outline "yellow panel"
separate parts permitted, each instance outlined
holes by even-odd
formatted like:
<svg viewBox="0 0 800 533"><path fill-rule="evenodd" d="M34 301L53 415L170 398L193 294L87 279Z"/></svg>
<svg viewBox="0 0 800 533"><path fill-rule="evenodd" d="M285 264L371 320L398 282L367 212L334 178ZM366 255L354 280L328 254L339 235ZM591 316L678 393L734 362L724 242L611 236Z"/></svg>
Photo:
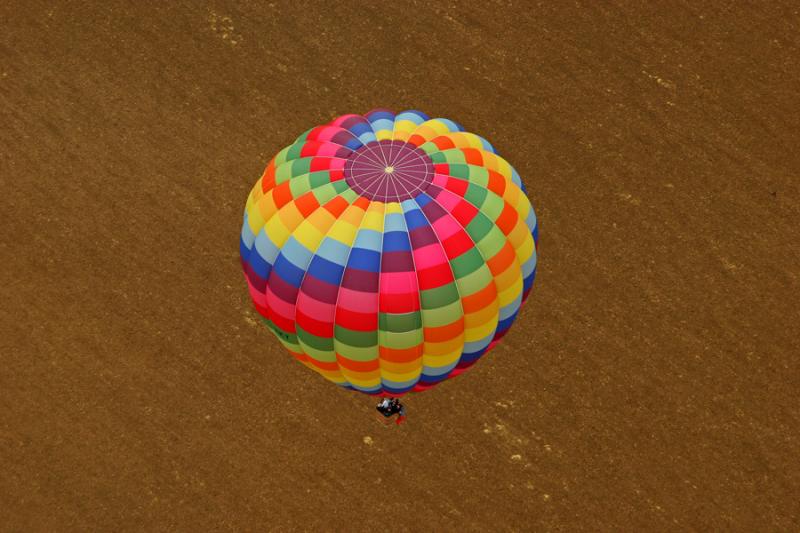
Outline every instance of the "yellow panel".
<svg viewBox="0 0 800 533"><path fill-rule="evenodd" d="M283 246L288 238L291 232L278 217L273 217L264 225L264 229L269 236L271 241L278 247Z"/></svg>
<svg viewBox="0 0 800 533"><path fill-rule="evenodd" d="M521 293L523 288L523 279L521 275L517 274L517 279L505 290L498 295L498 303L501 308L513 302Z"/></svg>
<svg viewBox="0 0 800 533"><path fill-rule="evenodd" d="M307 219L308 222L321 232L327 232L336 219L327 209L321 208L313 212Z"/></svg>
<svg viewBox="0 0 800 533"><path fill-rule="evenodd" d="M438 355L427 355L423 357L423 362L425 366L434 367L441 367L449 365L459 360L462 352L462 347L457 350L446 354Z"/></svg>
<svg viewBox="0 0 800 533"><path fill-rule="evenodd" d="M465 342L473 342L484 338L493 333L497 325L497 317L493 320L489 321L482 325L471 328L465 329ZM495 315L499 317L499 314Z"/></svg>
<svg viewBox="0 0 800 533"><path fill-rule="evenodd" d="M391 202L386 204L386 213L389 214L402 214L403 210L400 203L396 202Z"/></svg>
<svg viewBox="0 0 800 533"><path fill-rule="evenodd" d="M519 264L516 259L507 269L495 277L495 282L498 292L502 292L514 284L516 280L521 279L521 272Z"/></svg>
<svg viewBox="0 0 800 533"><path fill-rule="evenodd" d="M498 315L498 304L496 300L484 308L475 312L464 315L465 328L475 327L490 321Z"/></svg>
<svg viewBox="0 0 800 533"><path fill-rule="evenodd" d="M387 372L399 375L418 373L422 363L421 357L413 361L401 363L382 360L380 363L380 368L384 375L385 376Z"/></svg>
<svg viewBox="0 0 800 533"><path fill-rule="evenodd" d="M404 373L400 374L386 371L387 370L382 370L382 376L384 380L388 380L398 382L404 382L414 380L420 376L421 372L421 367L419 364L416 371L408 373Z"/></svg>
<svg viewBox="0 0 800 533"><path fill-rule="evenodd" d="M380 386L381 382L380 378L379 371L374 372L375 376L374 378L372 373L355 373L343 371L343 375L345 375L348 382L355 386L367 389L372 389Z"/></svg>
<svg viewBox="0 0 800 533"><path fill-rule="evenodd" d="M373 230L380 232L383 230L384 216L384 204L381 202L371 202L368 208L362 224L362 228Z"/></svg>
<svg viewBox="0 0 800 533"><path fill-rule="evenodd" d="M292 230L298 226L304 219L302 214L294 203L288 203L279 210L276 218L280 218L283 222L287 229Z"/></svg>
<svg viewBox="0 0 800 533"><path fill-rule="evenodd" d="M316 250L325 234L313 225L309 223L302 223L293 233L294 238L308 250L312 252Z"/></svg>
<svg viewBox="0 0 800 533"><path fill-rule="evenodd" d="M532 236L526 240L520 248L516 250L519 260L520 264L524 264L534 253L534 241Z"/></svg>
<svg viewBox="0 0 800 533"><path fill-rule="evenodd" d="M463 348L464 339L463 334L453 339L441 342L424 342L423 347L423 353L427 356L440 356L455 352L460 352Z"/></svg>
<svg viewBox="0 0 800 533"><path fill-rule="evenodd" d="M508 241L511 243L515 250L521 248L525 242L526 238L532 238L529 230L527 226L523 223L518 223L512 230L507 237Z"/></svg>

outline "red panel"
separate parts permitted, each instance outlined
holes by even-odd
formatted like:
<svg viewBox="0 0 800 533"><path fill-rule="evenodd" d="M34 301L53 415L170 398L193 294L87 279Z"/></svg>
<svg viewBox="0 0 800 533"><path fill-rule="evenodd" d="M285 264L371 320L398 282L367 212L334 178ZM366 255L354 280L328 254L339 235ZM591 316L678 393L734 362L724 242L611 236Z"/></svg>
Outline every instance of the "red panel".
<svg viewBox="0 0 800 533"><path fill-rule="evenodd" d="M510 205L506 203L505 207L496 221L496 225L502 230L505 235L508 235L513 229L519 218L518 213Z"/></svg>
<svg viewBox="0 0 800 533"><path fill-rule="evenodd" d="M273 198L276 204L276 207L279 209L288 203L293 199L289 185L289 180L275 187L273 191Z"/></svg>
<svg viewBox="0 0 800 533"><path fill-rule="evenodd" d="M338 218L344 211L348 207L348 203L345 199L340 196L337 196L327 203L324 207L327 210L335 217Z"/></svg>
<svg viewBox="0 0 800 533"><path fill-rule="evenodd" d="M481 151L475 148L465 148L461 150L464 153L467 164L478 166L484 166L483 160L483 156Z"/></svg>
<svg viewBox="0 0 800 533"><path fill-rule="evenodd" d="M299 197L295 202L296 206L304 218L309 216L312 213L319 207L319 203L313 194L309 192Z"/></svg>
<svg viewBox="0 0 800 533"><path fill-rule="evenodd" d="M330 157L314 157L311 162L310 167L310 171L313 172L327 170L330 166L331 161Z"/></svg>
<svg viewBox="0 0 800 533"><path fill-rule="evenodd" d="M455 148L455 144L453 142L449 137L445 136L441 136L436 138L432 141L441 151L445 150Z"/></svg>
<svg viewBox="0 0 800 533"><path fill-rule="evenodd" d="M307 332L320 337L333 337L333 324L329 322L325 322L312 318L305 314L299 309L296 310L296 319L297 325Z"/></svg>
<svg viewBox="0 0 800 533"><path fill-rule="evenodd" d="M377 313L364 313L353 311L340 307L336 309L336 325L349 329L360 331L373 331L377 330L378 324L378 320Z"/></svg>
<svg viewBox="0 0 800 533"><path fill-rule="evenodd" d="M462 179L451 177L449 177L446 185L446 189L462 197L465 195L469 185L468 181Z"/></svg>
<svg viewBox="0 0 800 533"><path fill-rule="evenodd" d="M505 177L501 174L492 170L488 170L489 178L487 188L493 192L500 196L505 192L507 183Z"/></svg>
<svg viewBox="0 0 800 533"><path fill-rule="evenodd" d="M275 183L275 162L274 157L268 165L264 172L262 176L262 192L265 193L272 189Z"/></svg>
<svg viewBox="0 0 800 533"><path fill-rule="evenodd" d="M448 256L453 257L458 257L465 252L471 249L475 246L472 240L466 232L462 230L456 233L442 242L443 246L448 252Z"/></svg>
<svg viewBox="0 0 800 533"><path fill-rule="evenodd" d="M451 269L448 263L444 263L417 271L420 290L426 290L442 286L453 281L453 277Z"/></svg>
<svg viewBox="0 0 800 533"><path fill-rule="evenodd" d="M380 312L389 313L407 313L419 310L419 296L417 292L411 293L389 294L383 292L380 296L380 304L379 308Z"/></svg>
<svg viewBox="0 0 800 533"><path fill-rule="evenodd" d="M466 227L474 218L478 214L478 209L466 200L462 200L451 212L452 215L461 225Z"/></svg>

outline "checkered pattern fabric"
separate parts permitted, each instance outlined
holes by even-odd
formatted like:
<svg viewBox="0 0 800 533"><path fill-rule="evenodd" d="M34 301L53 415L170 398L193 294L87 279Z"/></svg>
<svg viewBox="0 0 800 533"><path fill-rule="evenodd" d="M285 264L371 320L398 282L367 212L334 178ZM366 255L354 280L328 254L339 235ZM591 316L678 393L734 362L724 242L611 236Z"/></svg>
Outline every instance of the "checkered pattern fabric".
<svg viewBox="0 0 800 533"><path fill-rule="evenodd" d="M419 111L390 112L379 108L364 115L345 115L308 131L274 157L248 196L240 240L241 260L252 300L264 322L299 361L341 386L371 394L398 395L426 389L469 368L504 336L511 326L532 287L536 271L538 222L519 175L484 138L467 132L453 121L441 118L431 119Z"/></svg>

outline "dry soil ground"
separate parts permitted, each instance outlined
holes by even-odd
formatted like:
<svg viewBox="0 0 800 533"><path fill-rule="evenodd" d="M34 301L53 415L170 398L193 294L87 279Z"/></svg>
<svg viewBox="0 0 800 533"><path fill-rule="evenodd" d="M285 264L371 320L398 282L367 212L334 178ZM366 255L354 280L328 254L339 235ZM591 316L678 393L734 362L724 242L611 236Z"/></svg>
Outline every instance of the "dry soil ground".
<svg viewBox="0 0 800 533"><path fill-rule="evenodd" d="M800 17L796 2L525 2L521 1L443 2L53 2L12 0L0 3L0 525L2 531L380 531L662 531L675 530L796 531L800 528L798 288ZM540 271L528 306L503 344L467 374L407 400L410 418L406 426L384 428L374 420L372 399L338 389L291 359L255 319L238 262L238 236L246 194L272 155L306 129L342 114L378 107L415 108L455 120L490 139L523 176L541 222Z"/></svg>

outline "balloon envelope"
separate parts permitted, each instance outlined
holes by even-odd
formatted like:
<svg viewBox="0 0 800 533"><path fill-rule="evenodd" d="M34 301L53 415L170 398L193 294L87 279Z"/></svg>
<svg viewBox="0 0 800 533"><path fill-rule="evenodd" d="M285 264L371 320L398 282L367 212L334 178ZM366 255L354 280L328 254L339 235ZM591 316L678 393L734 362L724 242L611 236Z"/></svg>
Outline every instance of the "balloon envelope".
<svg viewBox="0 0 800 533"><path fill-rule="evenodd" d="M392 112L380 108L363 115L345 115L306 132L272 159L247 199L240 242L242 264L252 300L264 322L294 357L337 385L370 394L398 395L424 390L469 368L507 333L529 293L536 273L537 220L518 173L483 139L445 118L431 119L419 111Z"/></svg>

